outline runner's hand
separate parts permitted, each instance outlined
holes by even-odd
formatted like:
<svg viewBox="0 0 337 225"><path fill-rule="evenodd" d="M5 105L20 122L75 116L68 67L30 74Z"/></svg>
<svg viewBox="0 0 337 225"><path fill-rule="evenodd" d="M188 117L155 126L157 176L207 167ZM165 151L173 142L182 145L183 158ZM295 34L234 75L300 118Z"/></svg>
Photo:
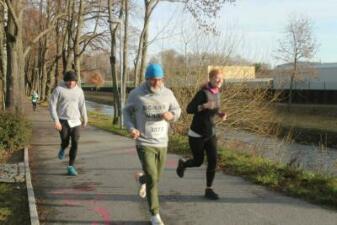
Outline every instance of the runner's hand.
<svg viewBox="0 0 337 225"><path fill-rule="evenodd" d="M162 114L162 119L167 120L165 121L169 121L173 119L174 117L174 115L170 112L166 112Z"/></svg>
<svg viewBox="0 0 337 225"><path fill-rule="evenodd" d="M222 121L228 120L227 119L227 114L223 112L218 114Z"/></svg>
<svg viewBox="0 0 337 225"><path fill-rule="evenodd" d="M60 122L59 121L55 122L55 125L54 126L56 130L61 131L62 130L62 126Z"/></svg>
<svg viewBox="0 0 337 225"><path fill-rule="evenodd" d="M132 129L130 132L130 134L133 139L137 139L140 135L140 131L136 129Z"/></svg>

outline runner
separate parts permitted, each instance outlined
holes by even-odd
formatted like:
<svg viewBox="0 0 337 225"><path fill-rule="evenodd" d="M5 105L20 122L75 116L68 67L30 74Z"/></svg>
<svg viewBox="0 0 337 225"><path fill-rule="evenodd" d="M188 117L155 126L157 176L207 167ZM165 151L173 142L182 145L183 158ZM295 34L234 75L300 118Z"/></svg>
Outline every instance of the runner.
<svg viewBox="0 0 337 225"><path fill-rule="evenodd" d="M217 164L217 143L215 131L214 117L219 116L224 121L227 117L226 113L219 112L220 106L220 91L223 81L223 76L219 69L214 69L209 72L209 82L198 91L187 107L187 113L194 114L192 122L188 134L190 148L192 152L193 158L186 161L183 159L179 159L177 169L176 171L178 176L182 178L184 176L184 172L187 167L199 167L203 164L204 158L204 153L206 152L208 162L206 174L206 182L207 184L204 195L207 199L216 200L220 197L213 191L212 186L215 175L215 172Z"/></svg>
<svg viewBox="0 0 337 225"><path fill-rule="evenodd" d="M75 176L79 174L78 173L74 166L75 159L77 154L78 144L79 139L80 135L80 125L86 126L88 121L84 95L83 91L77 84L78 77L76 73L72 71L69 71L64 73L64 82L60 82L59 86L55 88L50 98L49 107L50 114L52 118L55 123L54 125L55 129L59 131L61 140L61 146L58 153L58 158L62 161L65 157L65 150L68 146L71 138L71 146L69 154L69 165L67 168L67 174L71 176Z"/></svg>
<svg viewBox="0 0 337 225"><path fill-rule="evenodd" d="M144 173L137 174L137 178L141 184L139 193L141 197L147 197L149 208L151 215L151 221L152 225L164 225L159 213L158 184L159 178L166 161L168 137L169 122L178 120L181 112L180 107L172 91L164 86L164 72L159 64L150 64L147 68L145 75L146 81L140 86L132 91L129 95L127 103L123 111L124 117L124 123L130 134L136 141L136 146L138 154Z"/></svg>

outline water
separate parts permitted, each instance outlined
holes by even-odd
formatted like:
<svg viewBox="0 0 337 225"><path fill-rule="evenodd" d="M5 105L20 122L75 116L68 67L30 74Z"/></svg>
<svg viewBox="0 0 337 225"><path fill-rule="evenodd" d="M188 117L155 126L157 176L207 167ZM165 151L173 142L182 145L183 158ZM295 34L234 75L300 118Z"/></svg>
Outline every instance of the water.
<svg viewBox="0 0 337 225"><path fill-rule="evenodd" d="M337 149L321 146L309 145L294 143L290 143L284 140L278 138L264 137L240 130L235 130L228 128L218 129L218 137L223 137L223 140L226 146L231 148L254 153L279 162L286 163L286 164L292 162L293 165L309 170L335 176L337 176Z"/></svg>
<svg viewBox="0 0 337 225"><path fill-rule="evenodd" d="M91 111L98 112L104 115L112 116L114 112L113 106L102 104L97 103L90 101L86 101L86 106L88 111Z"/></svg>
<svg viewBox="0 0 337 225"><path fill-rule="evenodd" d="M337 176L337 149L323 147L321 146L308 145L293 143L289 143L278 138L264 137L240 130L236 130L229 128L218 128L218 137L223 137L220 141L224 142L226 146L233 149L237 149L255 153L276 161L287 163L291 161L296 165L305 169L332 175ZM112 106L97 103L86 100L86 104L88 111L94 111L111 116L114 110Z"/></svg>

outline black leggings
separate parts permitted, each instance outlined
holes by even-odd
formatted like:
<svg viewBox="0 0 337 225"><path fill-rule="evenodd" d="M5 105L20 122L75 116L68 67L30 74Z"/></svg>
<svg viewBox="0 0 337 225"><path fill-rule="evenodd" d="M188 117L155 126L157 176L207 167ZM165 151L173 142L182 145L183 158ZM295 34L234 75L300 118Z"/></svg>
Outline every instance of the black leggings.
<svg viewBox="0 0 337 225"><path fill-rule="evenodd" d="M190 137L189 135L189 144L193 155L193 159L191 159L187 160L184 164L185 167L199 167L203 164L204 158L204 152L206 152L208 164L207 167L206 175L207 187L211 187L215 176L215 172L217 164L217 141L216 136L213 136L209 138L205 138L201 137L202 138Z"/></svg>
<svg viewBox="0 0 337 225"><path fill-rule="evenodd" d="M61 143L61 147L62 149L66 149L68 147L70 139L71 137L71 147L69 153L69 165L73 167L74 163L77 153L78 143L80 135L80 126L78 126L71 128L69 126L67 120L60 120L61 126L62 124L62 129L60 132Z"/></svg>

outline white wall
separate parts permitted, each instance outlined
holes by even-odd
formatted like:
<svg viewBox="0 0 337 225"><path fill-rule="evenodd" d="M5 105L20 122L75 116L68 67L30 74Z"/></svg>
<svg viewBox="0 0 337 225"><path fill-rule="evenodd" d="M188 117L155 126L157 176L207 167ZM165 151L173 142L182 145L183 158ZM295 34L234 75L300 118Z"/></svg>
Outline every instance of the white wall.
<svg viewBox="0 0 337 225"><path fill-rule="evenodd" d="M310 74L306 75L306 74L302 75L302 80L296 80L294 84L294 89L325 90L337 90L337 63L323 63L321 64L314 64L313 69L314 67L314 71ZM282 75L274 74L274 80L273 85L274 89L288 89L290 85L290 76L286 75ZM282 65L278 68L284 68Z"/></svg>

